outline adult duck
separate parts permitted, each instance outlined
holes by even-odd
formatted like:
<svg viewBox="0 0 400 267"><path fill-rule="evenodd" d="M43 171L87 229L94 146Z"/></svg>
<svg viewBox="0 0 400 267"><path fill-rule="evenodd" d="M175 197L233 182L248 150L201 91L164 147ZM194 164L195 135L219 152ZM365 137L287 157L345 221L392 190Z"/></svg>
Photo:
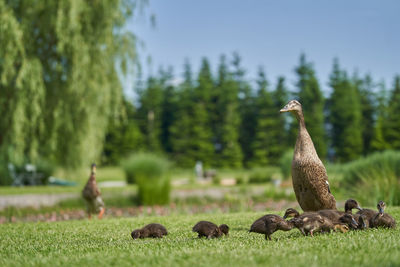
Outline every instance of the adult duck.
<svg viewBox="0 0 400 267"><path fill-rule="evenodd" d="M101 194L96 182L96 164L93 163L91 166L91 174L82 192L82 195L85 201L87 209L87 213L90 220L92 212L93 213L98 213L98 218L101 219L105 211L104 204L104 203L101 197Z"/></svg>
<svg viewBox="0 0 400 267"><path fill-rule="evenodd" d="M316 211L324 209L336 209L336 201L330 190L327 173L325 167L319 158L314 146L311 138L306 128L301 104L297 100L292 100L280 110L281 113L286 112L290 112L295 116L299 123L299 131L296 142L292 164L292 182L296 198L301 208L305 211Z"/></svg>

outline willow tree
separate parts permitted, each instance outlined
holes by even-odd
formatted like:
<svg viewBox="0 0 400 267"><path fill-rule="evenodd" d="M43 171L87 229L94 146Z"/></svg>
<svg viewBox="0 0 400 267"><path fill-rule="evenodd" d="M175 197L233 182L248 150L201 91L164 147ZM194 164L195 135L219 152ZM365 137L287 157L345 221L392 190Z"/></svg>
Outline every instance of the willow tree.
<svg viewBox="0 0 400 267"><path fill-rule="evenodd" d="M99 156L108 122L120 111L119 106L122 99L122 88L118 73L127 74L128 66L133 66L136 58L135 47L135 36L123 28L138 6L142 6L145 1L125 0L101 1L65 0L55 1L42 1L35 4L28 0L14 1L0 0L0 154L3 159L17 163L25 161L34 161L40 158L50 159L67 166L79 166L95 159Z"/></svg>

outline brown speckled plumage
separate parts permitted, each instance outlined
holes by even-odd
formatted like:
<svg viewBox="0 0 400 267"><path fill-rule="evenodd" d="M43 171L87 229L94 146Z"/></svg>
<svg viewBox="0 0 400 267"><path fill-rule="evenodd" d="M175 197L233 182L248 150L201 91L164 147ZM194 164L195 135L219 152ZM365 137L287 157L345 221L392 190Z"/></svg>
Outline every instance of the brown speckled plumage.
<svg viewBox="0 0 400 267"><path fill-rule="evenodd" d="M300 215L290 220L290 222L292 222L296 228L298 228L303 235L308 235L309 233L312 237L314 232L329 232L335 229L334 225L329 219L322 216L317 213L309 213Z"/></svg>
<svg viewBox="0 0 400 267"><path fill-rule="evenodd" d="M101 218L102 215L104 211L104 203L101 197L101 194L96 182L96 165L92 164L91 174L88 181L83 189L82 193L82 197L83 197L86 203L87 208L87 212L89 215L93 213L100 213L99 217Z"/></svg>
<svg viewBox="0 0 400 267"><path fill-rule="evenodd" d="M264 234L266 240L271 240L271 236L274 232L278 230L287 231L291 230L294 227L292 222L287 221L285 220L281 217L277 215L272 214L268 214L253 222L249 231L249 232L253 232L257 233Z"/></svg>
<svg viewBox="0 0 400 267"><path fill-rule="evenodd" d="M311 138L306 128L301 105L298 101L292 99L280 112L285 112L289 111L295 115L299 123L299 131L296 143L292 164L292 182L296 198L301 208L305 211L316 211L324 209L336 209L336 200L330 191L327 173L325 168L322 162L319 158L315 149Z"/></svg>
<svg viewBox="0 0 400 267"><path fill-rule="evenodd" d="M357 209L362 210L360 206L356 200L352 199L348 199L345 203L345 211L339 211L335 209L335 210L330 209L326 209L318 211L319 214L330 219L333 223L337 223L338 222L340 217L347 213L352 214L352 210L355 209Z"/></svg>
<svg viewBox="0 0 400 267"><path fill-rule="evenodd" d="M228 235L229 229L229 228L226 224L222 224L219 226L211 222L207 221L199 221L192 229L193 232L197 232L199 238L203 237L210 238L217 238L222 236L223 234Z"/></svg>
<svg viewBox="0 0 400 267"><path fill-rule="evenodd" d="M388 214L383 212L386 206L385 202L381 201L378 202L377 207L379 212L376 214L374 216L371 220L371 223L372 227L379 228L377 227L390 228L396 228L396 222L394 218Z"/></svg>
<svg viewBox="0 0 400 267"><path fill-rule="evenodd" d="M168 234L167 230L163 225L156 223L152 223L150 224L149 224L140 229L135 229L137 230L132 231L131 236L133 239L142 238L162 238L163 236Z"/></svg>

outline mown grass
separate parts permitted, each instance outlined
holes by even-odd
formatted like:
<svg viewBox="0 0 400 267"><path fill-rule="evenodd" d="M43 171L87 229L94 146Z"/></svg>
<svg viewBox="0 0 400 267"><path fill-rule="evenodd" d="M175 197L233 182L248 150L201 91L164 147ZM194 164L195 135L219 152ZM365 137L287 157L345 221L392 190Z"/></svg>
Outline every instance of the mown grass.
<svg viewBox="0 0 400 267"><path fill-rule="evenodd" d="M191 216L183 215L160 217L141 217L117 219L73 221L50 223L28 223L0 225L0 266L56 266L60 265L81 266L111 265L116 266L275 266L391 266L400 265L400 230L375 229L345 233L335 233L315 236L314 238L301 236L298 230L287 232L278 232L273 235L273 241L265 241L262 235L246 232L252 222L263 214L261 213L236 213L232 214L203 214ZM211 240L197 239L191 228L197 221L202 219L214 221L216 223L227 223L231 228L229 237ZM169 235L161 240L131 240L130 233L133 229L152 222L163 223L169 231ZM387 208L396 219L400 219L400 208Z"/></svg>

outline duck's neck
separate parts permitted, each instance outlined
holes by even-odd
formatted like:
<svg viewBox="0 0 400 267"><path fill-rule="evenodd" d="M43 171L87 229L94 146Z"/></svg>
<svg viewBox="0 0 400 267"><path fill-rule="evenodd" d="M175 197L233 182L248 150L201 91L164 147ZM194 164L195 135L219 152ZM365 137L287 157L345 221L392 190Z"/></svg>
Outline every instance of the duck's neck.
<svg viewBox="0 0 400 267"><path fill-rule="evenodd" d="M307 155L316 156L318 157L311 138L306 128L304 117L302 111L299 111L294 113L294 114L296 118L299 123L299 130L296 142L294 154L294 157L301 157L307 154Z"/></svg>

